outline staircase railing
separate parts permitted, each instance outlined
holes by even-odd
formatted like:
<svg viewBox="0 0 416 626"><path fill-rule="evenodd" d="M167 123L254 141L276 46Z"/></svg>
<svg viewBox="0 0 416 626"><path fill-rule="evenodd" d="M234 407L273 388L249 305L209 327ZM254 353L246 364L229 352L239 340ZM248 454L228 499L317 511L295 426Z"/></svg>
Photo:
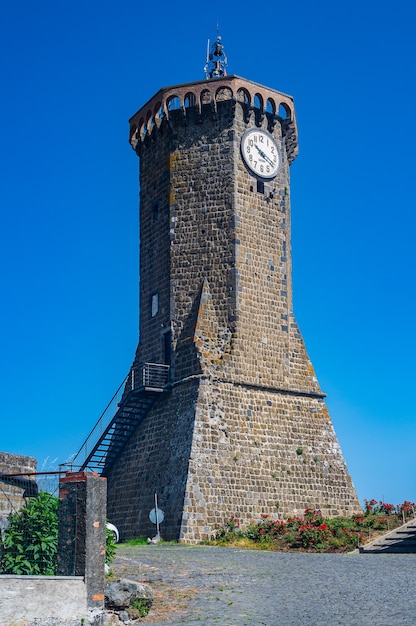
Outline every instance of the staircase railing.
<svg viewBox="0 0 416 626"><path fill-rule="evenodd" d="M132 368L130 380L129 381L130 372L124 379L98 419L91 431L74 457L67 463L73 467L81 467L96 444L100 440L119 409L120 392L125 384L124 392L132 392L147 389L162 391L167 385L169 378L169 365L150 363L145 363Z"/></svg>
<svg viewBox="0 0 416 626"><path fill-rule="evenodd" d="M170 365L151 363L145 363L132 369L132 389L135 390L142 388L146 388L163 389L166 385L168 381Z"/></svg>

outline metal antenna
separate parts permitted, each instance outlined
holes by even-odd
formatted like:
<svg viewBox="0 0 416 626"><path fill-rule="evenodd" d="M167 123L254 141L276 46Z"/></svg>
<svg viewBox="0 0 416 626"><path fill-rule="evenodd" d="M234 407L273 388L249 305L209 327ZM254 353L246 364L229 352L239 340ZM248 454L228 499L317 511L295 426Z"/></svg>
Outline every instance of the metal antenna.
<svg viewBox="0 0 416 626"><path fill-rule="evenodd" d="M219 25L217 20L216 24L217 36L216 41L213 43L210 52L210 40L208 39L206 59L204 70L206 79L220 78L227 75L226 68L228 61L221 41L221 37L219 33Z"/></svg>
<svg viewBox="0 0 416 626"><path fill-rule="evenodd" d="M210 39L207 40L207 41L206 60L204 68L205 78L208 79L209 77L209 71L208 73L209 67L209 55Z"/></svg>

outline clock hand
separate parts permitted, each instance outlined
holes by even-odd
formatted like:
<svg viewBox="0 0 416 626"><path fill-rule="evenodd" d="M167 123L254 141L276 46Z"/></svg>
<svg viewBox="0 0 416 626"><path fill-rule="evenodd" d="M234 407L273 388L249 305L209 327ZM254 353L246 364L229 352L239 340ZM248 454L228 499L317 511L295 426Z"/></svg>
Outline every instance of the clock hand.
<svg viewBox="0 0 416 626"><path fill-rule="evenodd" d="M265 153L256 145L258 144L254 144L260 155L265 159L266 157Z"/></svg>
<svg viewBox="0 0 416 626"><path fill-rule="evenodd" d="M255 146L259 153L261 157L273 167L273 165L274 165L272 161L257 145L256 143Z"/></svg>

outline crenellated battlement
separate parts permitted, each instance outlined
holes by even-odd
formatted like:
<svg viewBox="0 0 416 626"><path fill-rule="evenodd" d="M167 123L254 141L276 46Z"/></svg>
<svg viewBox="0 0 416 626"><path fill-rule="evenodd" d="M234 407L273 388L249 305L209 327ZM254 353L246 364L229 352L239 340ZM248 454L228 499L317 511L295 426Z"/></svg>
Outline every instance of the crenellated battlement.
<svg viewBox="0 0 416 626"><path fill-rule="evenodd" d="M130 142L133 149L137 150L140 142L150 135L155 127L159 128L165 118L169 120L171 111L181 110L185 118L190 108L196 109L201 116L204 108L208 107L216 117L218 103L228 100L232 100L242 106L247 117L253 110L259 127L266 115L270 132L276 123L281 122L283 135L286 139L288 150L289 162L292 162L298 153L298 137L293 97L240 77L233 75L221 78L194 82L160 89L130 120Z"/></svg>

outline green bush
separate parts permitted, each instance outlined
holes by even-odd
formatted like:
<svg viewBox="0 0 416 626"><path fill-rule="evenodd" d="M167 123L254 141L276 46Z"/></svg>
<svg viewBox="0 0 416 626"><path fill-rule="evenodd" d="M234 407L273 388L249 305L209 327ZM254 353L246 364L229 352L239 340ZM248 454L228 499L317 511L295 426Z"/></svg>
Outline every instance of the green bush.
<svg viewBox="0 0 416 626"><path fill-rule="evenodd" d="M329 540L331 537L331 533L328 529L327 525L324 523L318 525L308 522L299 527L299 542L303 548L314 549L319 551L325 549Z"/></svg>
<svg viewBox="0 0 416 626"><path fill-rule="evenodd" d="M239 526L240 526L239 522L235 516L231 515L229 519L224 522L223 526L217 529L216 537L218 540L229 541L233 540L237 536L241 534L239 530Z"/></svg>
<svg viewBox="0 0 416 626"><path fill-rule="evenodd" d="M39 492L38 498L32 497L27 499L24 507L17 512L9 515L9 525L4 532L4 537L0 544L0 574L32 575L55 575L57 566L58 520L57 514L58 506L58 498L44 492Z"/></svg>
<svg viewBox="0 0 416 626"><path fill-rule="evenodd" d="M144 599L136 598L127 610L128 614L131 619L135 619L145 617L149 613L151 606L151 601Z"/></svg>
<svg viewBox="0 0 416 626"><path fill-rule="evenodd" d="M113 532L109 529L106 526L106 546L105 563L108 565L113 561L115 556L116 548L117 547L115 542Z"/></svg>
<svg viewBox="0 0 416 626"><path fill-rule="evenodd" d="M3 533L4 537L0 542L0 574L33 575L56 575L57 567L58 527L58 498L47 493L40 491L37 497L28 498L23 508L9 516L9 525ZM108 565L114 558L116 548L112 532L106 529L106 552L105 561Z"/></svg>

